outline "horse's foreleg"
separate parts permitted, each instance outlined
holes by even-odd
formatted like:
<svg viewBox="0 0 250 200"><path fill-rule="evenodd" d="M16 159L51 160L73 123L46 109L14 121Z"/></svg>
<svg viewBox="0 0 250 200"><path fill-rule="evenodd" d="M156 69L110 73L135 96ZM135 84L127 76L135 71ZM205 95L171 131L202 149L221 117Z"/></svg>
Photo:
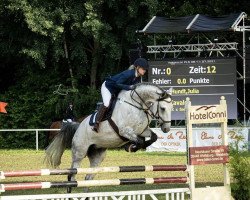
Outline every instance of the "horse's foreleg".
<svg viewBox="0 0 250 200"><path fill-rule="evenodd" d="M129 152L135 152L139 150L140 149L145 149L157 140L158 136L149 129L145 131L145 133L150 135L150 139L146 141L143 142L143 144L136 144L132 142L131 144L131 142L126 144L127 145L124 145L125 150ZM146 136L148 135L142 134ZM143 136L142 139L144 139Z"/></svg>
<svg viewBox="0 0 250 200"><path fill-rule="evenodd" d="M104 148L99 148L97 149L94 145L90 147L88 151L87 155L89 159L90 165L91 168L98 167L104 159L106 155L106 149ZM90 180L94 179L94 178L96 174L88 174L85 176L85 180ZM87 192L88 190L88 188L84 188L84 192Z"/></svg>
<svg viewBox="0 0 250 200"><path fill-rule="evenodd" d="M120 130L120 135L126 138L131 142L136 144L141 145L143 144L144 140L142 137L140 137L137 135L136 134L132 128L128 127L125 128Z"/></svg>
<svg viewBox="0 0 250 200"><path fill-rule="evenodd" d="M155 133L151 131L151 135L150 139L144 142L144 146L141 148L145 149L152 144L157 141L158 137Z"/></svg>
<svg viewBox="0 0 250 200"><path fill-rule="evenodd" d="M143 141L143 143L138 144L138 143L133 142L129 142L124 145L124 149L128 152L135 152L144 147L145 140L144 142L144 140L146 139L142 137L141 138Z"/></svg>

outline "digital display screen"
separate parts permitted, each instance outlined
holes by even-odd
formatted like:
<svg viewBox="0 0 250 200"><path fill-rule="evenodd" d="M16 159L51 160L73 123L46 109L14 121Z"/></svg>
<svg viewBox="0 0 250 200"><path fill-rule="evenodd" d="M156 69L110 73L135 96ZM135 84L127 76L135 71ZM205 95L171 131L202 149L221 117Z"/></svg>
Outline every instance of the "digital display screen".
<svg viewBox="0 0 250 200"><path fill-rule="evenodd" d="M220 97L224 96L227 102L228 114L228 119L237 119L237 107L236 62L236 58L190 58L192 59L172 60L149 61L149 70L148 75L149 81L162 87L166 90L172 87L172 94L174 109L173 107L172 118L174 120L185 120L185 115L184 110L186 97L189 97L191 101L192 105L207 105L220 104Z"/></svg>

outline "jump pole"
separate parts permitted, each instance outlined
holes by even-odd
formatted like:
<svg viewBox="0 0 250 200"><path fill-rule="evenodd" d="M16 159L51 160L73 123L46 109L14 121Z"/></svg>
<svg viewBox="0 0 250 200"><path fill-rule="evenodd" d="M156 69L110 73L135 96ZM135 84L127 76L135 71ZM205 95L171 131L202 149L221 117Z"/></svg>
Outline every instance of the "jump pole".
<svg viewBox="0 0 250 200"><path fill-rule="evenodd" d="M88 168L82 168L62 169L54 169L56 170L46 169L35 170L25 171L11 171L3 172L5 171L0 171L0 179L4 179L8 177L12 177L33 176L40 176L55 175L59 175L80 174L94 174L101 173L122 172L131 172L162 171L186 171L188 166L184 165L153 165L151 166L126 166L108 167Z"/></svg>
<svg viewBox="0 0 250 200"><path fill-rule="evenodd" d="M40 189L54 188L69 187L83 187L102 186L121 185L142 184L151 184L182 183L188 183L188 180L189 181L187 177L162 177L158 178L146 178L124 179L120 179L98 180L94 180L76 181L54 182L33 182L21 183L5 184L1 184L0 187L0 192L10 191L15 190L19 190Z"/></svg>

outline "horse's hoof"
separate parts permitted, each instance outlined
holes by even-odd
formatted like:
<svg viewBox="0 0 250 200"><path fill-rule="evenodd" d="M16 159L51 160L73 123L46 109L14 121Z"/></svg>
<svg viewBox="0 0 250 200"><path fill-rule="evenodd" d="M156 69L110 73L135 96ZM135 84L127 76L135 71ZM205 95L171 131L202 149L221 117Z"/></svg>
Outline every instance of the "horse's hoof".
<svg viewBox="0 0 250 200"><path fill-rule="evenodd" d="M130 152L130 148L131 144L125 144L124 147L125 151Z"/></svg>
<svg viewBox="0 0 250 200"><path fill-rule="evenodd" d="M138 147L134 144L129 144L131 145L126 145L125 148L126 151L132 153L137 151L138 149Z"/></svg>
<svg viewBox="0 0 250 200"><path fill-rule="evenodd" d="M71 187L67 187L67 193L71 193L72 192L72 188Z"/></svg>
<svg viewBox="0 0 250 200"><path fill-rule="evenodd" d="M131 144L129 148L130 152L135 152L139 150L139 149L135 144Z"/></svg>

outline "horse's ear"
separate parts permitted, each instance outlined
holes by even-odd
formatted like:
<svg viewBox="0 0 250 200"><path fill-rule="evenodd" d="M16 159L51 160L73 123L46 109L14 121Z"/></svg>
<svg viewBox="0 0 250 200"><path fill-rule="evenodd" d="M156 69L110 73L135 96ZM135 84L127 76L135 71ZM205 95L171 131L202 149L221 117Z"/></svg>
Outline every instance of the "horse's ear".
<svg viewBox="0 0 250 200"><path fill-rule="evenodd" d="M167 95L166 91L164 89L163 93L161 90L161 92L157 92L157 94L159 94L161 98L165 98Z"/></svg>
<svg viewBox="0 0 250 200"><path fill-rule="evenodd" d="M171 87L170 89L166 90L167 94L172 95L173 88Z"/></svg>

